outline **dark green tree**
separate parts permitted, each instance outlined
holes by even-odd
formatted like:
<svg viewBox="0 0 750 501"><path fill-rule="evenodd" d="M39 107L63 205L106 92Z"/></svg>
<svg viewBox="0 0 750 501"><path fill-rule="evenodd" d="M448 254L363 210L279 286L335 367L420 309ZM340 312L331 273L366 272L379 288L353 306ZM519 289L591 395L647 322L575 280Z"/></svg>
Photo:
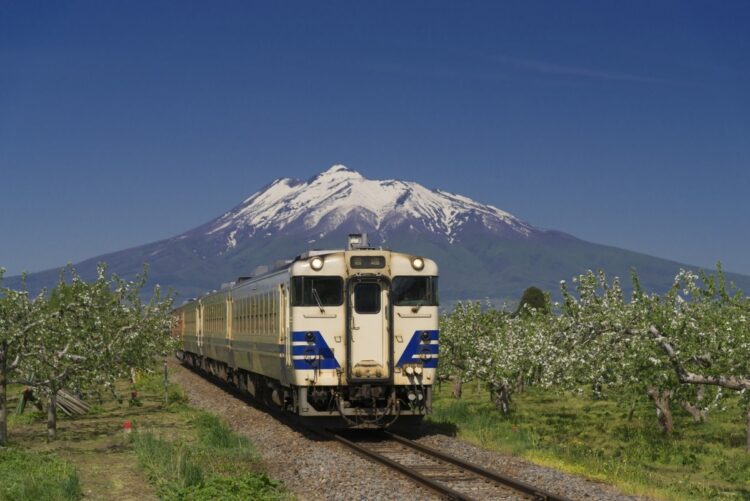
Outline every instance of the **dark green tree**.
<svg viewBox="0 0 750 501"><path fill-rule="evenodd" d="M535 309L539 312L546 313L550 313L551 307L549 296L542 290L534 286L530 286L525 290L519 303L518 307L514 313L514 316L522 315L526 315L531 308Z"/></svg>

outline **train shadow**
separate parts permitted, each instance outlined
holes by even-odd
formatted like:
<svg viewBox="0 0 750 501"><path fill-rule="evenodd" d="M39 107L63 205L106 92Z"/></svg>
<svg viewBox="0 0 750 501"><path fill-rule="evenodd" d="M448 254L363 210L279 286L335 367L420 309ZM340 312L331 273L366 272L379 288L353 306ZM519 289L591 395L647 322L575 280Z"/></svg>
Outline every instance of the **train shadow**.
<svg viewBox="0 0 750 501"><path fill-rule="evenodd" d="M401 424L397 422L390 430L412 440L437 435L442 435L451 437L455 437L458 432L458 427L454 423L442 422L435 422L421 423L418 425L410 425L406 423Z"/></svg>

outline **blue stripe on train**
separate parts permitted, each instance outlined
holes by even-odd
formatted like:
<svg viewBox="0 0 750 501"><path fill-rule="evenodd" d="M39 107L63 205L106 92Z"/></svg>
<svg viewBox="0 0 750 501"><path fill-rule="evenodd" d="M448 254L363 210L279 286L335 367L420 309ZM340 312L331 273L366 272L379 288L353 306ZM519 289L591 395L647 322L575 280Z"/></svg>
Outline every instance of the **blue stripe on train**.
<svg viewBox="0 0 750 501"><path fill-rule="evenodd" d="M333 352L329 347L319 331L293 331L292 334L292 342L305 342L305 345L292 346L292 356L301 356L305 358L301 359L292 359L294 368L299 370L322 369L335 369L341 367L336 359ZM311 343L307 339L307 333L310 332L313 336Z"/></svg>
<svg viewBox="0 0 750 501"><path fill-rule="evenodd" d="M439 344L426 344L422 343L421 336L422 332L427 332L429 336L429 341L437 341L439 338L439 330L418 330L413 334L402 355L397 363L396 367L401 367L407 363L412 363L422 361L424 368L436 368L438 362ZM433 355L435 357L423 358L428 355Z"/></svg>

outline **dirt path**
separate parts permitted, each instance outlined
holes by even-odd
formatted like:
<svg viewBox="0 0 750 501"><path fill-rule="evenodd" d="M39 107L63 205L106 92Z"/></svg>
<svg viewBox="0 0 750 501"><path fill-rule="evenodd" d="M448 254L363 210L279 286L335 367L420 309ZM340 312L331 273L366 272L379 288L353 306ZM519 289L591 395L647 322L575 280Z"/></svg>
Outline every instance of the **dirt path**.
<svg viewBox="0 0 750 501"><path fill-rule="evenodd" d="M157 501L158 499L143 472L137 465L137 459L132 451L114 443L111 445L99 444L86 444L82 447L58 452L60 456L72 463L77 469L81 484L84 499L108 501L112 500L131 501Z"/></svg>

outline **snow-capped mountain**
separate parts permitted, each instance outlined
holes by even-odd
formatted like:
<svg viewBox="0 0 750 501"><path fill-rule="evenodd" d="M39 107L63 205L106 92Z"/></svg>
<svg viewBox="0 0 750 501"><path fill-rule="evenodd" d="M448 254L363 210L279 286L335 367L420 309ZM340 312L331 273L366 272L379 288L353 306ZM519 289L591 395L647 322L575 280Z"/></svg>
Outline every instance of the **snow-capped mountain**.
<svg viewBox="0 0 750 501"><path fill-rule="evenodd" d="M381 243L387 242L389 233L407 224L411 229L445 237L448 242L453 243L463 226L472 223L482 225L490 231L515 233L519 236L528 236L534 229L514 216L493 206L481 204L463 196L426 188L418 183L395 180L370 180L342 165L335 165L305 182L288 178L279 179L252 195L235 208L201 228L208 237L224 236L227 249L235 248L239 240L269 233L276 235L302 231L324 236L340 227L345 222L355 220L361 227L377 234Z"/></svg>
<svg viewBox="0 0 750 501"><path fill-rule="evenodd" d="M309 249L344 248L347 232L368 232L370 243L435 259L440 267L440 293L443 300L476 299L516 300L530 284L556 293L560 279L568 279L589 269L603 269L613 276L628 277L631 267L638 269L644 288L663 291L670 286L675 272L685 265L629 251L587 242L557 231L537 229L501 209L441 190L431 190L415 182L396 180L368 180L360 174L341 165L335 165L306 181L281 178L264 187L224 214L186 233L160 241L90 259L77 264L76 269L85 278L93 278L98 261L108 262L111 271L127 278L134 276L148 263L150 280L176 292L179 298L198 296L238 277L253 274L257 267L293 257ZM28 275L27 284L32 291L55 285L58 275L57 269ZM750 277L728 274L728 278L745 290L750 290ZM20 278L5 281L8 286L20 286Z"/></svg>

